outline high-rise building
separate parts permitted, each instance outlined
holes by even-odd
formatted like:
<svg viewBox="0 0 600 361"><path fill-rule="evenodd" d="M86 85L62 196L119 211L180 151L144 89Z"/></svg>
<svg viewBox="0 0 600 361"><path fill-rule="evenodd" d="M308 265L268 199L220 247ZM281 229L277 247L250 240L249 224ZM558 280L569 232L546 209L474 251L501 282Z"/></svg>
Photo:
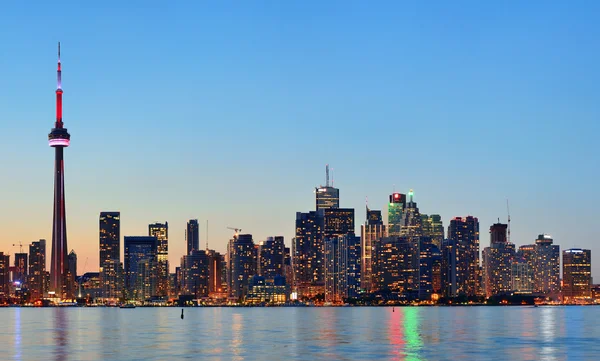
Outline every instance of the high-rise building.
<svg viewBox="0 0 600 361"><path fill-rule="evenodd" d="M157 284L157 296L168 296L169 288L169 273L168 250L168 222L163 223L165 224L159 223L149 224L149 236L157 237L156 238L158 242L157 249L157 263L158 267Z"/></svg>
<svg viewBox="0 0 600 361"><path fill-rule="evenodd" d="M433 244L435 244L441 250L441 245L444 239L444 229L442 220L440 215L435 214L429 215L425 214L421 214L421 220L423 232L424 236L431 238Z"/></svg>
<svg viewBox="0 0 600 361"><path fill-rule="evenodd" d="M338 208L334 209L323 209L319 210L319 218L322 222L323 238L344 236L345 235L354 233L354 209L342 208Z"/></svg>
<svg viewBox="0 0 600 361"><path fill-rule="evenodd" d="M268 237L267 240L259 243L258 257L259 256L257 265L258 267L257 274L264 277L267 281L272 280L277 276L285 277L284 270L284 254L285 248L283 236L278 236L274 237Z"/></svg>
<svg viewBox="0 0 600 361"><path fill-rule="evenodd" d="M323 249L323 244L322 221L318 213L313 211L306 213L297 212L296 217L296 224L295 237L292 242L292 260L294 272L294 290L302 297L311 297L324 292Z"/></svg>
<svg viewBox="0 0 600 361"><path fill-rule="evenodd" d="M193 251L188 255L184 255L181 259L181 268L182 279L181 281L182 289L181 293L187 295L193 295L198 298L208 297L210 285L209 279L210 271L210 258L206 251L202 250L200 251Z"/></svg>
<svg viewBox="0 0 600 361"><path fill-rule="evenodd" d="M377 290L389 289L396 292L407 294L418 289L418 257L413 256L419 251L414 249L414 245L411 238L406 237L387 237L380 240L377 247L373 253L373 281Z"/></svg>
<svg viewBox="0 0 600 361"><path fill-rule="evenodd" d="M422 222L421 216L416 202L413 201L414 195L412 188L408 195L408 201L405 206L402 215L401 219L400 236L407 237L418 237L423 235Z"/></svg>
<svg viewBox="0 0 600 361"><path fill-rule="evenodd" d="M223 255L213 250L208 250L207 254L209 258L209 272L208 276L209 286L209 296L213 298L226 298L225 292L227 288L226 267L225 259Z"/></svg>
<svg viewBox="0 0 600 361"><path fill-rule="evenodd" d="M481 293L481 288L479 274L479 222L476 217L468 216L466 217L457 217L451 220L448 229L448 238L454 242L447 243L447 246L455 247L451 252L456 258L454 262L450 262L448 265L455 268L451 270L445 270L447 274L455 278L451 288L455 291L445 294L450 297L455 297L461 294L468 296L475 296ZM442 250L442 254L450 254ZM443 260L448 260L444 255ZM445 282L450 282L446 278Z"/></svg>
<svg viewBox="0 0 600 361"><path fill-rule="evenodd" d="M29 247L29 278L28 285L32 300L36 301L44 297L44 293L47 291L46 284L46 241L42 239L31 243Z"/></svg>
<svg viewBox="0 0 600 361"><path fill-rule="evenodd" d="M430 237L421 236L423 237L417 237L419 246L417 256L418 254L418 269L418 298L422 300L430 300L432 293L437 293L440 289L440 254L439 250Z"/></svg>
<svg viewBox="0 0 600 361"><path fill-rule="evenodd" d="M128 299L144 300L149 297L156 295L157 285L157 276L158 272L157 257L158 241L156 237L146 236L125 236L124 240L125 288Z"/></svg>
<svg viewBox="0 0 600 361"><path fill-rule="evenodd" d="M534 290L536 293L547 294L555 294L559 292L560 288L560 245L554 245L552 237L544 234L545 235L539 235L535 242L535 250L534 275L535 285Z"/></svg>
<svg viewBox="0 0 600 361"><path fill-rule="evenodd" d="M379 240L387 236L386 227L383 223L380 210L370 210L367 206L366 210L367 214L367 221L361 227L361 288L366 292L372 292L376 290L376 282L374 282L373 273L373 253L379 243Z"/></svg>
<svg viewBox="0 0 600 361"><path fill-rule="evenodd" d="M64 179L64 159L63 154L64 148L68 147L70 143L70 135L64 125L62 119L62 95L60 49L60 44L59 42L58 50L57 86L56 92L56 121L54 126L48 136L49 141L49 145L55 149L54 192L53 221L51 258L50 277L50 290L61 298L66 296L66 290L68 270L67 247L66 212L65 202Z"/></svg>
<svg viewBox="0 0 600 361"><path fill-rule="evenodd" d="M389 196L388 213L388 224L387 228L389 237L399 237L401 234L401 228L403 216L403 212L406 204L406 195L399 193L394 193Z"/></svg>
<svg viewBox="0 0 600 361"><path fill-rule="evenodd" d="M16 271L13 276L13 282L18 282L22 287L27 283L28 269L28 253L15 253L15 259L14 266Z"/></svg>
<svg viewBox="0 0 600 361"><path fill-rule="evenodd" d="M192 251L196 251L200 250L199 241L199 224L197 219L192 219L187 222L186 232L187 254L191 254Z"/></svg>
<svg viewBox="0 0 600 361"><path fill-rule="evenodd" d="M565 303L571 303L588 302L591 298L591 250L584 249L572 248L563 251L563 299Z"/></svg>
<svg viewBox="0 0 600 361"><path fill-rule="evenodd" d="M101 212L99 218L99 236L100 250L99 266L100 281L102 290L101 294L103 298L110 299L115 299L122 296L122 265L120 257L120 212Z"/></svg>
<svg viewBox="0 0 600 361"><path fill-rule="evenodd" d="M256 274L255 247L251 234L237 234L229 241L228 250L228 268L227 266L228 278L227 276L229 297L236 300L243 300L248 292L249 278Z"/></svg>
<svg viewBox="0 0 600 361"><path fill-rule="evenodd" d="M325 240L325 249L324 253L325 263L325 302L339 303L344 301L348 298L357 297L360 290L360 238L350 234L337 237L330 237Z"/></svg>
<svg viewBox="0 0 600 361"><path fill-rule="evenodd" d="M6 255L2 252L0 252L0 299L7 299L10 295L10 256Z"/></svg>
<svg viewBox="0 0 600 361"><path fill-rule="evenodd" d="M72 298L76 297L77 293L77 256L73 249L68 255L68 268L66 293L68 298Z"/></svg>
<svg viewBox="0 0 600 361"><path fill-rule="evenodd" d="M533 292L534 288L534 278L533 269L530 265L527 259L518 253L515 257L512 262L511 269L512 292L529 294Z"/></svg>
<svg viewBox="0 0 600 361"><path fill-rule="evenodd" d="M316 201L316 210L332 208L339 208L339 189L335 188L329 184L329 167L330 166L326 165L326 186L315 187Z"/></svg>
<svg viewBox="0 0 600 361"><path fill-rule="evenodd" d="M286 283L289 286L293 284L294 284L294 277L292 264L291 251L289 247L285 247L284 250L284 273L283 273L285 277Z"/></svg>
<svg viewBox="0 0 600 361"><path fill-rule="evenodd" d="M483 266L484 286L486 297L490 297L497 294L509 292L513 290L512 273L513 266L512 262L515 255L515 245L507 241L507 224L496 223L490 227L490 247L486 247L483 252Z"/></svg>

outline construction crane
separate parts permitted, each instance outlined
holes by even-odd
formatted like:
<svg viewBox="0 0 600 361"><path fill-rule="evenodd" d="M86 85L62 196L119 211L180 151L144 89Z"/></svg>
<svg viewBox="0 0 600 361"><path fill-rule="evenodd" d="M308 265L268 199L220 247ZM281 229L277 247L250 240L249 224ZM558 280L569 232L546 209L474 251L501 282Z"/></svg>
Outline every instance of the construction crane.
<svg viewBox="0 0 600 361"><path fill-rule="evenodd" d="M229 227L227 227L227 229L234 230L235 232L235 236L237 236L242 230L241 228Z"/></svg>
<svg viewBox="0 0 600 361"><path fill-rule="evenodd" d="M19 246L19 252L22 253L23 253L23 246L21 241L20 240L18 244L13 244L12 246L14 247Z"/></svg>

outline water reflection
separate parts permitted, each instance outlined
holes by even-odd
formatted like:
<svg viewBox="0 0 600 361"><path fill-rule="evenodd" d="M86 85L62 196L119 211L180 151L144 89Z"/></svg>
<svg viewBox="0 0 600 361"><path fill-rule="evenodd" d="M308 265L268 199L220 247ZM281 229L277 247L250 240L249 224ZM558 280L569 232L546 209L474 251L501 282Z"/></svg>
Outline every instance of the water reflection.
<svg viewBox="0 0 600 361"><path fill-rule="evenodd" d="M17 361L22 359L21 348L21 336L21 310L22 309L18 308L15 310L14 327L14 346L15 352L14 357Z"/></svg>
<svg viewBox="0 0 600 361"><path fill-rule="evenodd" d="M233 360L243 360L243 357L241 356L243 343L243 337L242 333L244 320L242 313L233 313L231 321L232 323L232 336L231 349L234 356Z"/></svg>
<svg viewBox="0 0 600 361"><path fill-rule="evenodd" d="M53 309L54 311L53 320L55 336L54 339L55 343L54 352L54 359L58 361L62 361L68 359L68 343L69 339L68 330L68 309L57 307Z"/></svg>
<svg viewBox="0 0 600 361"><path fill-rule="evenodd" d="M420 317L419 315L420 309L413 307L408 308L403 308L404 314L404 332L406 339L406 361L420 361L422 360L419 355L423 345L420 333Z"/></svg>

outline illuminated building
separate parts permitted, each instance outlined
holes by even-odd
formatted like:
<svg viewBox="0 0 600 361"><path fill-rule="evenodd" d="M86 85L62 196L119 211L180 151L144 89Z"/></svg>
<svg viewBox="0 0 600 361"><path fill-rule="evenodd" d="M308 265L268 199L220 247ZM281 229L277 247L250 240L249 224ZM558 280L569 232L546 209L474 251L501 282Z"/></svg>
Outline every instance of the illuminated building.
<svg viewBox="0 0 600 361"><path fill-rule="evenodd" d="M73 298L77 296L77 281L76 283L77 276L77 256L73 249L68 255L68 267L67 280L66 293L68 298Z"/></svg>
<svg viewBox="0 0 600 361"><path fill-rule="evenodd" d="M388 224L387 228L389 237L399 237L401 233L402 216L406 202L406 195L399 193L394 193L389 196L388 213Z"/></svg>
<svg viewBox="0 0 600 361"><path fill-rule="evenodd" d="M516 256L512 262L511 269L512 291L516 293L532 293L534 289L534 277L533 270L529 263L526 259L521 256Z"/></svg>
<svg viewBox="0 0 600 361"><path fill-rule="evenodd" d="M269 280L263 276L255 275L249 278L248 293L246 297L246 302L251 303L271 303L278 304L285 303L288 297L289 292L289 288L286 284L286 281L284 277L280 275L276 275L272 280Z"/></svg>
<svg viewBox="0 0 600 361"><path fill-rule="evenodd" d="M496 223L490 227L490 247L486 247L483 252L483 269L484 287L485 293L487 298L501 293L510 292L513 288L513 283L511 278L512 272L512 261L515 255L515 244L507 242L507 224Z"/></svg>
<svg viewBox="0 0 600 361"><path fill-rule="evenodd" d="M99 250L100 254L99 263L100 279L102 291L101 296L108 299L115 299L121 297L122 279L120 252L120 212L101 212L99 218Z"/></svg>
<svg viewBox="0 0 600 361"><path fill-rule="evenodd" d="M29 278L28 285L31 295L32 300L38 300L44 297L44 293L47 291L46 284L46 241L43 239L32 243L29 247Z"/></svg>
<svg viewBox="0 0 600 361"><path fill-rule="evenodd" d="M228 250L228 256L227 277L229 297L237 301L243 301L248 291L248 284L250 277L256 274L255 247L251 234L237 234L229 241Z"/></svg>
<svg viewBox="0 0 600 361"><path fill-rule="evenodd" d="M16 271L13 276L13 282L19 282L19 284L23 286L27 283L28 269L28 253L15 253L15 259L14 264Z"/></svg>
<svg viewBox="0 0 600 361"><path fill-rule="evenodd" d="M284 251L284 268L283 275L285 276L286 282L289 285L293 285L294 274L293 273L292 259L291 257L290 248L285 246Z"/></svg>
<svg viewBox="0 0 600 361"><path fill-rule="evenodd" d="M316 210L332 208L339 208L339 189L333 187L329 185L329 167L330 166L326 165L326 186L315 187L316 201Z"/></svg>
<svg viewBox="0 0 600 361"><path fill-rule="evenodd" d="M184 255L181 259L180 271L182 276L181 285L181 294L188 295L193 295L197 298L208 297L209 293L210 258L206 251L202 250L200 251L193 251L188 255Z"/></svg>
<svg viewBox="0 0 600 361"><path fill-rule="evenodd" d="M573 248L563 251L563 285L562 289L563 295L563 299L565 303L575 303L591 299L591 250Z"/></svg>
<svg viewBox="0 0 600 361"><path fill-rule="evenodd" d="M534 273L535 285L534 290L536 293L547 294L557 294L560 290L560 245L554 245L552 237L548 235L539 235L535 242L535 256Z"/></svg>
<svg viewBox="0 0 600 361"><path fill-rule="evenodd" d="M10 264L10 256L6 255L2 252L0 252L0 299L7 299L10 295L10 270L9 272Z"/></svg>
<svg viewBox="0 0 600 361"><path fill-rule="evenodd" d="M81 293L82 297L86 298L88 297L93 298L97 298L101 296L102 289L100 282L100 276L98 272L87 272L78 278L78 283L81 288Z"/></svg>
<svg viewBox="0 0 600 361"><path fill-rule="evenodd" d="M445 291L452 290L446 295L450 297L455 297L461 294L468 296L475 296L479 294L481 287L479 273L479 223L477 217L468 216L466 217L457 217L451 220L448 229L448 239L454 242L451 242L446 244L453 249L449 252L442 250L444 260L448 261L450 257L456 257L452 262L445 262L454 269L442 270L452 278L454 282L444 276L446 284L452 287L445 287ZM452 254L449 258L445 256Z"/></svg>
<svg viewBox="0 0 600 361"><path fill-rule="evenodd" d="M124 236L124 243L125 287L128 299L144 300L149 297L156 295L157 285L157 276L158 272L157 255L158 241L156 237L146 236Z"/></svg>
<svg viewBox="0 0 600 361"><path fill-rule="evenodd" d="M208 290L210 298L226 298L227 281L226 274L227 276L226 268L225 257L220 253L213 250L207 250L207 254L209 258L209 274L208 272L209 290Z"/></svg>
<svg viewBox="0 0 600 361"><path fill-rule="evenodd" d="M284 276L284 254L285 248L284 241L284 237L280 236L268 237L266 241L261 241L259 244L258 255L259 257L257 265L258 267L257 274L264 277L267 281L272 280L277 276Z"/></svg>
<svg viewBox="0 0 600 361"><path fill-rule="evenodd" d="M322 222L318 213L313 211L306 213L297 212L296 217L296 224L295 237L292 242L292 260L294 272L294 290L302 297L311 297L324 292L323 246Z"/></svg>
<svg viewBox="0 0 600 361"><path fill-rule="evenodd" d="M360 261L361 257L360 246L360 238L352 234L347 234L342 236L326 238L325 243L324 257L325 261L325 301L335 303L342 302L349 297L353 298L358 296L360 289Z"/></svg>
<svg viewBox="0 0 600 361"><path fill-rule="evenodd" d="M436 245L441 250L441 245L444 239L444 229L442 220L440 215L435 214L429 215L425 214L421 214L421 220L423 235L432 239L432 243Z"/></svg>
<svg viewBox="0 0 600 361"><path fill-rule="evenodd" d="M386 231L386 226L382 223L381 211L377 210L370 210L367 206L366 210L367 216L367 221L361 227L361 288L366 292L372 292L376 290L376 286L373 277L373 249L378 246L379 240L387 236Z"/></svg>
<svg viewBox="0 0 600 361"><path fill-rule="evenodd" d="M197 219L192 219L187 222L186 233L187 255L191 254L192 251L196 250L200 250L199 243L199 224Z"/></svg>
<svg viewBox="0 0 600 361"><path fill-rule="evenodd" d="M423 235L422 226L421 221L422 221L420 213L416 202L413 201L413 197L414 195L413 190L410 190L408 196L408 201L405 206L401 217L400 236L403 237L418 237Z"/></svg>
<svg viewBox="0 0 600 361"><path fill-rule="evenodd" d="M433 244L435 246L431 252L432 261L431 262L432 266L431 274L432 292L438 295L440 295L442 291L442 254L439 248Z"/></svg>
<svg viewBox="0 0 600 361"><path fill-rule="evenodd" d="M158 242L157 249L157 263L158 267L157 282L157 296L168 296L169 288L169 273L168 250L168 222L163 223L165 224L159 223L149 224L149 231L148 235L156 238Z"/></svg>
<svg viewBox="0 0 600 361"><path fill-rule="evenodd" d="M58 50L57 86L56 92L56 120L55 125L48 136L49 141L49 145L55 149L54 192L53 221L50 276L50 290L54 292L57 296L62 298L66 296L66 290L68 269L67 248L66 211L65 202L64 179L64 161L63 154L64 148L69 146L70 142L70 135L64 125L62 119L62 95L60 49L60 44L59 42Z"/></svg>
<svg viewBox="0 0 600 361"><path fill-rule="evenodd" d="M379 241L378 247L375 248L374 253L373 272L374 282L378 290L387 289L402 293L406 293L418 289L418 257L413 256L419 252L414 249L414 245L411 238L403 237L385 237Z"/></svg>
<svg viewBox="0 0 600 361"><path fill-rule="evenodd" d="M419 246L418 253L418 269L418 298L422 300L430 300L432 293L438 293L441 287L440 270L440 254L439 250L429 237L417 237ZM435 292L434 292L434 284L435 286Z"/></svg>

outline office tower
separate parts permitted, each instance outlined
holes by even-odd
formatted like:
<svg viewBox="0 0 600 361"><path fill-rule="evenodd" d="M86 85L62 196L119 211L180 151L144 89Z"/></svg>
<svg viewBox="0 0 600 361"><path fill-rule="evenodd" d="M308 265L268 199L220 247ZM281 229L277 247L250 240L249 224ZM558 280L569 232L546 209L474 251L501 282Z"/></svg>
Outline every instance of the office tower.
<svg viewBox="0 0 600 361"><path fill-rule="evenodd" d="M10 295L10 256L6 255L2 252L0 252L0 299L6 300Z"/></svg>
<svg viewBox="0 0 600 361"><path fill-rule="evenodd" d="M316 201L316 210L332 208L339 208L339 189L333 187L329 185L329 167L330 166L326 165L326 186L315 187Z"/></svg>
<svg viewBox="0 0 600 361"><path fill-rule="evenodd" d="M58 50L57 86L56 92L56 120L55 125L48 136L49 141L49 145L55 149L54 192L53 221L51 258L50 279L50 290L54 292L59 297L63 297L66 295L67 273L68 273L66 215L64 183L64 161L63 154L64 148L68 147L70 143L70 135L64 125L62 119L62 95L60 49L60 44L59 42Z"/></svg>
<svg viewBox="0 0 600 361"><path fill-rule="evenodd" d="M325 240L325 248L324 252L325 264L325 302L339 303L343 302L348 298L358 297L360 289L360 238L350 234L337 237L330 237Z"/></svg>
<svg viewBox="0 0 600 361"><path fill-rule="evenodd" d="M572 248L563 251L563 299L565 303L571 303L588 302L591 297L591 250Z"/></svg>
<svg viewBox="0 0 600 361"><path fill-rule="evenodd" d="M490 297L498 294L510 292L513 288L513 283L511 278L512 272L512 261L515 255L515 246L507 241L507 224L496 223L490 227L490 246L485 248L483 252L483 260L484 286L486 297Z"/></svg>
<svg viewBox="0 0 600 361"><path fill-rule="evenodd" d="M389 237L399 237L401 234L401 227L402 223L403 213L406 203L406 195L399 193L394 193L389 196L388 213L388 233Z"/></svg>
<svg viewBox="0 0 600 361"><path fill-rule="evenodd" d="M533 292L534 288L534 278L533 269L526 258L517 253L515 257L512 262L511 269L512 292L516 293L520 293L529 294Z"/></svg>
<svg viewBox="0 0 600 361"><path fill-rule="evenodd" d="M290 249L289 247L285 247L284 250L284 268L283 273L285 277L286 281L286 284L289 286L294 284L294 278L293 271L291 254Z"/></svg>
<svg viewBox="0 0 600 361"><path fill-rule="evenodd" d="M444 229L442 220L440 215L435 214L429 215L425 214L421 214L421 221L422 225L423 235L432 239L432 243L435 244L438 249L441 249L441 245L444 239Z"/></svg>
<svg viewBox="0 0 600 361"><path fill-rule="evenodd" d="M450 239L446 239L442 242L441 257L441 288L443 296L448 297L458 297L458 272L459 258L458 242Z"/></svg>
<svg viewBox="0 0 600 361"><path fill-rule="evenodd" d="M377 290L376 287L373 276L373 251L378 246L379 240L387 236L386 231L386 227L383 223L380 210L371 210L367 207L366 209L367 219L364 225L361 226L361 287L364 291L369 293Z"/></svg>
<svg viewBox="0 0 600 361"><path fill-rule="evenodd" d="M102 290L101 297L108 299L116 299L122 296L122 284L121 280L122 276L122 266L120 256L120 212L101 212L99 218L99 253L100 251L99 265L100 281Z"/></svg>
<svg viewBox="0 0 600 361"><path fill-rule="evenodd" d="M157 237L156 238L158 242L157 255L158 272L157 279L157 296L168 296L169 288L169 282L168 277L169 273L168 250L168 222L163 223L165 224L159 223L149 224L149 236Z"/></svg>
<svg viewBox="0 0 600 361"><path fill-rule="evenodd" d="M344 236L345 235L354 233L354 209L340 208L334 209L323 209L319 210L319 218L322 222L323 238Z"/></svg>
<svg viewBox="0 0 600 361"><path fill-rule="evenodd" d="M157 257L158 241L156 237L146 236L124 236L124 263L125 267L124 272L126 294L128 299L144 300L149 297L156 295L157 287L157 276L158 272Z"/></svg>
<svg viewBox="0 0 600 361"><path fill-rule="evenodd" d="M228 250L228 265L227 269L228 273L228 287L229 297L239 301L243 301L248 291L248 286L250 277L256 274L255 253L255 247L251 234L237 234L229 241Z"/></svg>
<svg viewBox="0 0 600 361"><path fill-rule="evenodd" d="M226 268L225 259L223 255L213 250L208 250L207 254L209 258L209 272L208 276L209 284L209 296L213 298L227 298L223 297L226 291L226 286L227 282L226 275Z"/></svg>
<svg viewBox="0 0 600 361"><path fill-rule="evenodd" d="M263 276L255 275L250 278L248 287L249 291L245 301L252 303L269 303L280 304L285 302L288 297L289 292L289 288L286 284L284 276L277 275L274 279L270 280L267 279Z"/></svg>
<svg viewBox="0 0 600 361"><path fill-rule="evenodd" d="M206 251L202 250L203 251L193 251L188 255L184 255L181 259L181 270L182 278L181 282L182 288L182 294L189 295L193 295L197 298L209 297L209 288L210 258Z"/></svg>
<svg viewBox="0 0 600 361"><path fill-rule="evenodd" d="M186 232L187 254L189 255L193 251L200 250L199 241L199 224L197 219L192 219L187 222Z"/></svg>
<svg viewBox="0 0 600 361"><path fill-rule="evenodd" d="M75 298L77 294L77 256L73 249L68 255L68 266L67 281L66 293L68 298Z"/></svg>
<svg viewBox="0 0 600 361"><path fill-rule="evenodd" d="M447 252L443 250L443 258L449 266L455 268L448 270L442 270L448 275L456 282L444 277L444 281L452 287L445 287L446 290L454 290L446 295L449 297L455 297L459 295L474 296L478 295L481 290L479 271L479 223L476 217L469 216L465 217L457 217L451 220L448 229L448 239L452 241L445 245L452 248ZM456 257L453 261L449 262L449 257Z"/></svg>
<svg viewBox="0 0 600 361"><path fill-rule="evenodd" d="M294 288L300 297L311 297L324 292L323 254L322 221L319 217L318 212L312 212L305 213L297 212L296 217L296 224L295 237L292 243L292 258L294 273Z"/></svg>
<svg viewBox="0 0 600 361"><path fill-rule="evenodd" d="M535 242L535 256L534 273L535 285L534 289L536 293L547 294L558 293L560 289L560 249L559 245L554 245L552 237L548 235L539 235Z"/></svg>
<svg viewBox="0 0 600 361"><path fill-rule="evenodd" d="M46 291L46 241L42 239L42 240L32 242L29 248L29 278L28 285L31 295L31 299L35 301L41 299Z"/></svg>
<svg viewBox="0 0 600 361"><path fill-rule="evenodd" d="M442 292L442 253L440 249L434 244L432 244L436 247L432 248L431 255L432 260L431 261L432 266L431 274L432 292L439 296Z"/></svg>
<svg viewBox="0 0 600 361"><path fill-rule="evenodd" d="M440 254L439 250L430 237L421 236L423 237L418 237L419 246L418 251L418 259L414 261L418 261L418 298L422 300L430 300L431 296L434 292L434 285L436 291L439 292L440 286Z"/></svg>
<svg viewBox="0 0 600 361"><path fill-rule="evenodd" d="M402 215L401 219L400 236L407 237L418 237L423 235L422 226L421 221L422 221L420 213L416 202L413 201L414 195L412 188L408 195L408 201L405 206Z"/></svg>
<svg viewBox="0 0 600 361"><path fill-rule="evenodd" d="M384 237L379 242L379 246L374 249L373 256L373 281L374 285L377 290L386 289L405 294L418 289L418 283L416 277L418 274L414 260L418 258L412 256L415 251L411 240L406 237Z"/></svg>
<svg viewBox="0 0 600 361"><path fill-rule="evenodd" d="M267 281L272 280L277 276L285 277L284 270L284 254L285 248L284 241L284 237L280 236L268 237L267 240L259 243L259 248L258 253L259 257L257 265L258 267L257 274L264 277Z"/></svg>
<svg viewBox="0 0 600 361"><path fill-rule="evenodd" d="M17 282L23 287L27 283L27 279L28 273L27 274L28 266L28 253L15 253L15 259L14 266L16 270L13 276L13 282Z"/></svg>

